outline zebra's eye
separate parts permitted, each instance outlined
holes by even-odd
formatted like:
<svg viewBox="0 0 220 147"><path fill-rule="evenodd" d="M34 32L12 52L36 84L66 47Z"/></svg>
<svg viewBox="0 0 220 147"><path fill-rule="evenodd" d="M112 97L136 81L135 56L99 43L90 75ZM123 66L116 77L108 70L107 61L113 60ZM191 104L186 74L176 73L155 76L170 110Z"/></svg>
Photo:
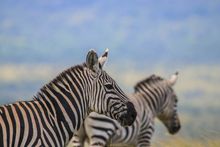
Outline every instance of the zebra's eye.
<svg viewBox="0 0 220 147"><path fill-rule="evenodd" d="M105 87L108 89L113 89L113 88L112 84L108 83L110 84L105 84Z"/></svg>

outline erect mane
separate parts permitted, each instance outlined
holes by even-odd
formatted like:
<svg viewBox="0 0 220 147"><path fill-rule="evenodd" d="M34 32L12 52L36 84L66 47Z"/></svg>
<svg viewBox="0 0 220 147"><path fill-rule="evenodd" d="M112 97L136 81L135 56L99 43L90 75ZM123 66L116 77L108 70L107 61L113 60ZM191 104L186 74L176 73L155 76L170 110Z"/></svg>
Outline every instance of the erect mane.
<svg viewBox="0 0 220 147"><path fill-rule="evenodd" d="M47 86L50 86L54 83L58 83L56 82L62 81L62 79L66 77L66 75L71 73L72 72L76 70L78 70L82 71L85 66L86 68L86 64L81 64L79 65L73 66L63 71L59 74L53 79L49 82L40 88L40 89L37 93L35 97L34 95L34 99L39 99L38 96L39 94L40 96L42 92L46 90Z"/></svg>
<svg viewBox="0 0 220 147"><path fill-rule="evenodd" d="M154 74L141 81L137 83L134 87L135 91L136 91L142 86L148 84L146 85L150 85L155 84L164 80L163 78Z"/></svg>

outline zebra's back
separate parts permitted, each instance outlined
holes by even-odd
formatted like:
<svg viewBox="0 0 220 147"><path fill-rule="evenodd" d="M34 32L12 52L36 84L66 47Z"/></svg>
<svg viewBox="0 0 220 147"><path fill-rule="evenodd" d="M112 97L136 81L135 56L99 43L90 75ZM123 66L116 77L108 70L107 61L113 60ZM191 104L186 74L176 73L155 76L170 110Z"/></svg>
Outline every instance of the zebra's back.
<svg viewBox="0 0 220 147"><path fill-rule="evenodd" d="M0 146L5 146L3 147L12 146L41 146L45 144L50 144L56 146L61 146L62 141L60 140L62 139L54 136L58 136L58 130L55 129L55 124L52 124L51 118L52 119L53 119L49 113L49 112L46 107L45 107L38 101L20 101L22 102L17 102L12 104L4 105L0 107Z"/></svg>

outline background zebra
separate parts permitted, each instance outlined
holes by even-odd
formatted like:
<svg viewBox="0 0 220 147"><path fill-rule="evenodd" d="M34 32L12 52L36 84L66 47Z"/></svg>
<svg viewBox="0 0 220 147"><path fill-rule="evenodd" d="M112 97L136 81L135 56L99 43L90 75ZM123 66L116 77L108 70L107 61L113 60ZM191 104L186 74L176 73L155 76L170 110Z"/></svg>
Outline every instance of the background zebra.
<svg viewBox="0 0 220 147"><path fill-rule="evenodd" d="M158 117L166 127L171 134L174 134L178 132L180 128L180 123L177 112L177 97L172 87L175 83L177 79L177 73L174 73L170 79L166 80L158 76L153 75L142 81L136 84L135 91L130 98L134 104L137 111L137 117L135 121L132 126L128 127L122 127L115 121L109 118L94 112L89 115L86 119L84 124L84 128L82 127L78 133L74 135L68 147L78 147L82 145L86 137L89 142L90 146L105 146L110 143L121 143L125 144L134 145L138 147L143 147L150 146L150 141L154 131L154 121L155 117Z"/></svg>
<svg viewBox="0 0 220 147"><path fill-rule="evenodd" d="M55 147L64 146L69 140L72 137L73 133L79 129L84 119L92 110L109 116L114 119L118 120L119 123L123 125L130 125L134 120L136 116L136 112L132 103L128 101L128 99L115 82L106 72L101 69L107 57L107 50L99 60L96 52L92 50L87 53L86 63L69 68L63 72L50 82L41 88L32 101L22 101L7 105L0 106L0 147L9 147L44 146Z"/></svg>

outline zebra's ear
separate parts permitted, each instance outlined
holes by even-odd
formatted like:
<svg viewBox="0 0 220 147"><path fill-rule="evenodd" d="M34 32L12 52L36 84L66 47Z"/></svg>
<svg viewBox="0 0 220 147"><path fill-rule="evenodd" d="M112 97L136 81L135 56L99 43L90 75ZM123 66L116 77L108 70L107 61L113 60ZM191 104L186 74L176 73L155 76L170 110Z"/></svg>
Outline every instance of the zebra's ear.
<svg viewBox="0 0 220 147"><path fill-rule="evenodd" d="M101 57L100 56L98 60L100 68L102 68L106 62L108 57L108 53L109 49L107 47L103 55Z"/></svg>
<svg viewBox="0 0 220 147"><path fill-rule="evenodd" d="M172 86L175 84L178 78L178 72L177 72L172 75L171 76L168 80L168 83Z"/></svg>
<svg viewBox="0 0 220 147"><path fill-rule="evenodd" d="M98 72L99 70L98 56L96 52L94 50L90 50L87 55L86 60L86 64L88 68L95 72Z"/></svg>

